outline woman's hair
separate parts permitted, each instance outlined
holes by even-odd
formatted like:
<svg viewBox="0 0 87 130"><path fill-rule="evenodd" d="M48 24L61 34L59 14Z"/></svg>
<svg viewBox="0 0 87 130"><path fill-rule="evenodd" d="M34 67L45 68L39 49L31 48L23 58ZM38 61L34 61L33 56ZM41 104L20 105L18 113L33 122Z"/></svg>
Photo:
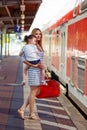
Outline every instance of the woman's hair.
<svg viewBox="0 0 87 130"><path fill-rule="evenodd" d="M34 28L31 33L31 34L36 35L36 31L40 31L42 36L42 33L40 29L38 28Z"/></svg>
<svg viewBox="0 0 87 130"><path fill-rule="evenodd" d="M43 50L42 44L42 33L40 29L38 28L34 28L31 33L32 34L36 36L36 32L39 31L40 31L41 35L41 40L39 41L38 42L38 43Z"/></svg>

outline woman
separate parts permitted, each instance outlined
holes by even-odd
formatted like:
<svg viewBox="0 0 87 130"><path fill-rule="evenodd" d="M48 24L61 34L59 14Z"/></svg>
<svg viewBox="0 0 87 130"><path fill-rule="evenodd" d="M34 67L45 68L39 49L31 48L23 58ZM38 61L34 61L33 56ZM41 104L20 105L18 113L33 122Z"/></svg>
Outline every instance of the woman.
<svg viewBox="0 0 87 130"><path fill-rule="evenodd" d="M35 112L34 108L35 98L39 93L40 92L41 78L42 80L41 74L42 76L41 71L42 67L43 68L42 64L39 64L33 65L26 61L23 62L30 66L28 70L28 81L30 88L30 94L27 99L21 107L22 108L18 109L18 113L23 120L24 118L24 112L27 106L29 105L30 113L30 118L34 120L40 120L39 116L36 115ZM39 55L41 60L43 59L43 55L44 53L42 45L42 33L40 29L38 28L34 28L36 29L33 29L31 34L35 35L36 37L37 42L37 46L40 51L38 52L40 52Z"/></svg>

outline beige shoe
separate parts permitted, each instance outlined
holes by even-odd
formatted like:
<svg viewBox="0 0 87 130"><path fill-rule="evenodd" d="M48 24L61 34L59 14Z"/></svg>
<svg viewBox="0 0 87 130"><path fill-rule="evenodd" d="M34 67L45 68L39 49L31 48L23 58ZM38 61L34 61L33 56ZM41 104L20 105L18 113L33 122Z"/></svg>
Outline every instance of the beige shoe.
<svg viewBox="0 0 87 130"><path fill-rule="evenodd" d="M19 110L17 111L20 117L20 118L24 120L25 119L24 116L24 111L21 110L21 109L17 109Z"/></svg>
<svg viewBox="0 0 87 130"><path fill-rule="evenodd" d="M40 121L41 120L39 116L35 115L35 113L31 114L29 118L33 120L39 120Z"/></svg>

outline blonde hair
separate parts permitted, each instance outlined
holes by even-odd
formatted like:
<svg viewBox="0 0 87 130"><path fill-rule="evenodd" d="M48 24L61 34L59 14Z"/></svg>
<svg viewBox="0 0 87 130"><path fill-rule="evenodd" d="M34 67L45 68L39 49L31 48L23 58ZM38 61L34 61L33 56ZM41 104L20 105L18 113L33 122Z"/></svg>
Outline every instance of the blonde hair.
<svg viewBox="0 0 87 130"><path fill-rule="evenodd" d="M40 29L38 28L34 28L31 33L32 34L36 36L36 32L39 31L40 31L41 35L41 40L37 42L39 43L38 44L42 49L43 51L42 43L42 33Z"/></svg>

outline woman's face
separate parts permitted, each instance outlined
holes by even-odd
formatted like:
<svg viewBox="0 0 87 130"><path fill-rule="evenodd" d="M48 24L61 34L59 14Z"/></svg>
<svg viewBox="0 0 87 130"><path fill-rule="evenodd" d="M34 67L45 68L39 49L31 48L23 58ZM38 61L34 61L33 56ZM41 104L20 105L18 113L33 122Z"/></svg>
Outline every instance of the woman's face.
<svg viewBox="0 0 87 130"><path fill-rule="evenodd" d="M35 35L38 42L39 41L42 39L42 35L40 31L38 30L37 30Z"/></svg>

